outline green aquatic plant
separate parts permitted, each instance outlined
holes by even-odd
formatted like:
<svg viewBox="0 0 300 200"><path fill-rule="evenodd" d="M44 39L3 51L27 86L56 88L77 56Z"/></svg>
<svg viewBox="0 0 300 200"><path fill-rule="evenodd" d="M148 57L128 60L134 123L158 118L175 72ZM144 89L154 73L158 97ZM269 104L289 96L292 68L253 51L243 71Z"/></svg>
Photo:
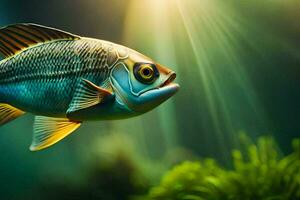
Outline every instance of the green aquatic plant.
<svg viewBox="0 0 300 200"><path fill-rule="evenodd" d="M283 157L273 138L271 137L263 137L259 138L257 144L252 143L246 135L241 135L241 143L243 148L232 151L233 163L233 169L226 169L217 164L215 160L209 159L194 162L188 161L176 166L164 176L159 186L152 188L149 194L149 199L162 200L242 200L289 200L300 199L300 139L295 139L292 144L293 152L289 155Z"/></svg>

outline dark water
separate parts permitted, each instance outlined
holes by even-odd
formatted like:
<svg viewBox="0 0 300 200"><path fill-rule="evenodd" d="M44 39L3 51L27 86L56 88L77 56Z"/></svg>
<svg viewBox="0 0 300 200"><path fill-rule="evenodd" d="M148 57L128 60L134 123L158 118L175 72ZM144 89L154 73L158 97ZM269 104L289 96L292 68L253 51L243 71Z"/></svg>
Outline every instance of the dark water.
<svg viewBox="0 0 300 200"><path fill-rule="evenodd" d="M300 3L295 0L262 1L250 0L240 1L232 0L225 3L220 0L186 0L139 1L135 0L97 0L33 1L3 0L0 3L0 26L21 22L30 22L54 27L80 35L108 40L128 46L142 52L176 71L181 88L178 94L158 108L140 117L121 121L105 122L86 122L78 131L50 149L33 153L28 150L32 136L33 115L29 114L0 128L0 199L121 199L127 199L130 194L146 194L150 186L157 183L163 173L172 165L183 160L212 157L224 166L231 168L231 150L241 146L237 134L243 130L253 141L265 134L273 136L283 154L287 155L292 151L291 140L300 136L300 43L299 34Z"/></svg>

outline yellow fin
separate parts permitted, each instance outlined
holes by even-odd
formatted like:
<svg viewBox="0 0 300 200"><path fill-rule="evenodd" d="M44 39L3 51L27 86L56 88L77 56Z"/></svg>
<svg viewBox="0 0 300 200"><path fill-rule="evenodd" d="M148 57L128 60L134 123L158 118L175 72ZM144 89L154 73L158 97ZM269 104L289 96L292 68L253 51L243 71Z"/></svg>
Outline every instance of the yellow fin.
<svg viewBox="0 0 300 200"><path fill-rule="evenodd" d="M79 39L80 37L60 30L39 25L35 24L29 24L22 23L24 24L19 24L11 25L4 27L0 29L0 55L6 58L11 56L31 46L41 43L43 43L55 40L69 39L70 40Z"/></svg>
<svg viewBox="0 0 300 200"><path fill-rule="evenodd" d="M41 116L36 116L34 126L34 132L32 144L31 143L30 150L33 151L37 151L48 147L56 143L64 138L70 134L78 128L81 124L81 122L71 121L69 119L63 118L56 118Z"/></svg>
<svg viewBox="0 0 300 200"><path fill-rule="evenodd" d="M2 125L11 121L15 119L23 114L24 114L24 112L8 104L6 104L0 103L0 125Z"/></svg>

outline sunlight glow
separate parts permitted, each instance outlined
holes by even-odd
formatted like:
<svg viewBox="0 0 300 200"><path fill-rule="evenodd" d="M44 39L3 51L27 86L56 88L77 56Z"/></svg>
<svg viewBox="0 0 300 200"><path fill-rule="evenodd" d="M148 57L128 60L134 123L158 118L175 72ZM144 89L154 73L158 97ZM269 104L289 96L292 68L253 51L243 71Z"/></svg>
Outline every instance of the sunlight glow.
<svg viewBox="0 0 300 200"><path fill-rule="evenodd" d="M148 50L151 57L155 56L155 60L172 67L176 71L182 72L179 76L180 83L182 87L181 95L187 95L187 92L191 92L199 99L204 98L205 105L199 103L198 107L209 110L209 116L205 116L212 123L214 130L207 130L207 132L199 132L205 139L205 134L215 134L215 146L218 146L223 153L229 155L230 153L230 146L237 145L236 133L242 129L255 130L255 126L268 125L268 119L263 109L253 88L252 84L247 75L245 64L240 60L238 40L246 36L246 29L243 24L225 2L214 0L154 0L150 1L144 0L133 0L128 9L128 14L125 22L124 41L137 49ZM159 109L159 117L164 134L165 140L170 145L176 145L176 124L172 123L172 118L179 114L189 115L186 113L175 113L175 103L169 103ZM198 81L189 84L185 81L191 76L196 77ZM188 46L182 46L181 40L190 45ZM259 121L259 124L253 125L254 121ZM192 64L194 59L196 66Z"/></svg>

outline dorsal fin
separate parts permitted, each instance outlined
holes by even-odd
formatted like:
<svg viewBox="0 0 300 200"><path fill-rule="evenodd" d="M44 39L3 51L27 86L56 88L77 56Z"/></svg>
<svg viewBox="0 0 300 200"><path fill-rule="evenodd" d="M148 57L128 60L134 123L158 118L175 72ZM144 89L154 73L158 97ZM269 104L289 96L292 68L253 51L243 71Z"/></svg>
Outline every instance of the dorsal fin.
<svg viewBox="0 0 300 200"><path fill-rule="evenodd" d="M56 40L72 40L79 39L80 37L67 32L62 31L57 29L47 27L35 24L15 24L4 27L0 29L0 55L6 58L11 56L29 47L34 45L51 41Z"/></svg>

